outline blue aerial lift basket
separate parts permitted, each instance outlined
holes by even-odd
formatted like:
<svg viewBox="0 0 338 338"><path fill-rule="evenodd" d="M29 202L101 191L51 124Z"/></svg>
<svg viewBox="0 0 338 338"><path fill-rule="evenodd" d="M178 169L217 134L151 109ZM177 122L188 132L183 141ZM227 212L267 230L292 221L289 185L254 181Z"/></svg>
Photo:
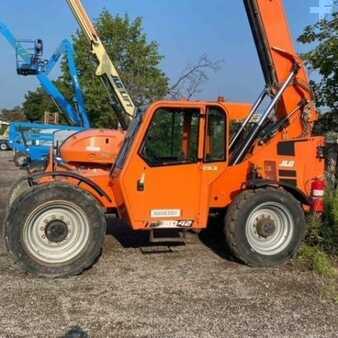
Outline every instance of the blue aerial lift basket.
<svg viewBox="0 0 338 338"><path fill-rule="evenodd" d="M48 61L43 59L43 42L40 38L36 40L21 40L16 42L16 61L17 73L24 76L37 75L45 70Z"/></svg>

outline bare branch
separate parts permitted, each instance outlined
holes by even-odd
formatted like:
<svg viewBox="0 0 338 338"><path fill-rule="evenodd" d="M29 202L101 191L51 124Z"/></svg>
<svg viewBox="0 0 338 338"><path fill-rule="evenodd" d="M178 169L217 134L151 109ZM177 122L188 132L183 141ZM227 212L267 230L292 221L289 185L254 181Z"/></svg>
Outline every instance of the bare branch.
<svg viewBox="0 0 338 338"><path fill-rule="evenodd" d="M201 92L201 85L209 79L208 74L209 71L217 72L221 67L223 60L219 60L215 61L210 60L207 55L204 55L199 58L198 62L194 65L189 65L185 67L178 79L171 87L168 95L170 98L177 99L184 97L189 99Z"/></svg>

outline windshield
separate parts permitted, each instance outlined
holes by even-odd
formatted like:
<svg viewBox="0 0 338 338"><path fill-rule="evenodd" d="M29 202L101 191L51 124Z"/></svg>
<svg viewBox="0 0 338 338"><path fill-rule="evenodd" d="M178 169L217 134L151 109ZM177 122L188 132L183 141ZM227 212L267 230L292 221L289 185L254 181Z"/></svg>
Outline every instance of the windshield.
<svg viewBox="0 0 338 338"><path fill-rule="evenodd" d="M116 161L114 165L113 166L112 171L116 167L120 169L122 169L123 166L128 155L138 130L141 124L143 118L144 112L139 111L135 117L132 121L128 129L127 134Z"/></svg>

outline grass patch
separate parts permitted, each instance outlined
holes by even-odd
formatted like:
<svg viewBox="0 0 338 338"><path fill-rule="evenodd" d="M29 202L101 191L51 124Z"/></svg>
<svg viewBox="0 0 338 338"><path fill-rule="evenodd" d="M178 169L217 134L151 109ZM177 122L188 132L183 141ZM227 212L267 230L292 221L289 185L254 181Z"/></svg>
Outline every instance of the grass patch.
<svg viewBox="0 0 338 338"><path fill-rule="evenodd" d="M319 247L323 251L330 255L334 256L338 256L338 190L333 190L331 189L327 191L325 198L325 207L326 211L324 215L322 216L316 214L312 214L308 215L307 224L308 222L308 230L307 235L305 241L307 245L315 247Z"/></svg>
<svg viewBox="0 0 338 338"><path fill-rule="evenodd" d="M306 244L301 248L298 259L299 263L300 262L310 270L315 272L324 277L331 278L338 277L337 272L332 261L328 255L321 249L317 246L310 246Z"/></svg>
<svg viewBox="0 0 338 338"><path fill-rule="evenodd" d="M326 213L322 216L312 214L308 216L308 230L304 245L301 249L298 256L298 262L307 269L316 273L320 276L325 279L325 284L321 289L321 294L326 298L331 298L338 304L338 271L335 265L338 261L338 189L331 189L327 191L325 199L326 207Z"/></svg>

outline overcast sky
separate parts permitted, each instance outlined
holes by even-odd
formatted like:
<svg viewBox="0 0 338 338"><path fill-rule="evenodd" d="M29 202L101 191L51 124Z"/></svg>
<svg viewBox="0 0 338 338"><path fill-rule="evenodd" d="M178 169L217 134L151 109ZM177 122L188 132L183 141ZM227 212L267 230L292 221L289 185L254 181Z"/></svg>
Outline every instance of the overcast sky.
<svg viewBox="0 0 338 338"><path fill-rule="evenodd" d="M200 96L204 99L214 99L219 96L224 96L231 100L242 101L253 101L264 85L262 74L242 1L238 0L161 0L157 1L149 0L82 0L91 17L96 19L103 7L115 14L121 14L128 13L131 18L141 16L144 20L144 27L149 39L158 41L160 45L160 53L166 57L161 66L173 82L185 66L198 60L199 56L207 54L211 59L224 59L222 69L216 74L210 74L210 82L206 83ZM69 37L78 27L67 5L65 0L48 1L44 0L1 0L0 5L0 21L7 24L18 38L43 38L45 45L45 56L47 59L63 38ZM15 66L15 52L1 36L0 38L0 59L1 63L0 72L0 108L9 108L22 103L25 92L36 87L38 83L34 77L26 78L17 76ZM318 5L319 0L285 0L286 6L291 27L294 37L299 36L306 25L312 24L318 20L318 15L311 14L310 8ZM297 44L298 51L303 48Z"/></svg>

